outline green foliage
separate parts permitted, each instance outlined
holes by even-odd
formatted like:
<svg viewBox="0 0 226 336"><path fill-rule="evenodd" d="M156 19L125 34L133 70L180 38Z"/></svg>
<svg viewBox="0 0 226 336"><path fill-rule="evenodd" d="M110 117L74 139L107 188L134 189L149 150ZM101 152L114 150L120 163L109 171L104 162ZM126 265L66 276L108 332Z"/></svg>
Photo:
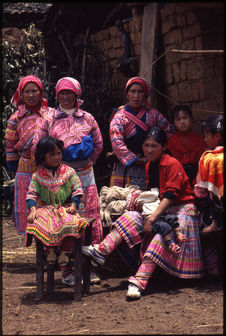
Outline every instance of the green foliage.
<svg viewBox="0 0 226 336"><path fill-rule="evenodd" d="M46 82L45 51L43 43L42 34L39 30L37 30L34 24L31 24L27 30L23 29L21 33L21 37L20 41L11 42L6 40L2 41L2 110L1 128L3 129L3 149L4 147L4 138L7 122L10 116L15 110L14 106L10 102L12 97L16 90L20 80L25 76L32 75L39 77L43 84Z"/></svg>
<svg viewBox="0 0 226 336"><path fill-rule="evenodd" d="M3 118L8 116L10 107L6 106L10 104L10 101L16 89L21 78L28 75L33 75L38 76L41 80L45 80L46 75L45 66L45 52L42 39L42 33L38 30L36 28L34 24L31 24L27 30L23 29L21 35L21 40L13 43L6 40L2 42L2 57L3 55L2 64L2 96L3 108L6 109ZM3 120L3 124L5 124L5 120ZM12 112L14 111L11 106Z"/></svg>

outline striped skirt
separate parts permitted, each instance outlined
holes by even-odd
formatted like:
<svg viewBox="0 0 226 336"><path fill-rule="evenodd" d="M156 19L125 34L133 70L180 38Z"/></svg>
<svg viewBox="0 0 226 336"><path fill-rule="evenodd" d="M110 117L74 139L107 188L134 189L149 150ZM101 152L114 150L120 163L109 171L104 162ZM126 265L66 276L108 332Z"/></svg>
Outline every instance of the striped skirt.
<svg viewBox="0 0 226 336"><path fill-rule="evenodd" d="M173 214L178 217L179 227L188 240L182 243L177 244L181 246L182 252L179 254L174 254L170 252L165 244L163 237L159 234L156 234L148 245L144 255L167 272L175 276L182 278L201 278L204 274L204 270L200 240L199 235L199 218L194 204L185 204L172 207L168 210L168 214ZM142 241L143 234L142 230L144 222L143 218L141 214L133 211L134 212L128 212L121 216L114 224L117 229L122 235L129 247L133 247L136 244ZM176 239L173 232L172 233L172 237Z"/></svg>
<svg viewBox="0 0 226 336"><path fill-rule="evenodd" d="M88 224L87 221L78 214L73 215L66 212L66 207L60 206L54 207L50 205L46 205L48 206L43 206L37 209L36 217L33 223L28 223L26 231L27 235L25 245L29 247L31 243L31 239L28 239L29 235L33 235L40 240L47 246L60 246L64 238L68 237L72 237L79 238L81 237L86 226Z"/></svg>

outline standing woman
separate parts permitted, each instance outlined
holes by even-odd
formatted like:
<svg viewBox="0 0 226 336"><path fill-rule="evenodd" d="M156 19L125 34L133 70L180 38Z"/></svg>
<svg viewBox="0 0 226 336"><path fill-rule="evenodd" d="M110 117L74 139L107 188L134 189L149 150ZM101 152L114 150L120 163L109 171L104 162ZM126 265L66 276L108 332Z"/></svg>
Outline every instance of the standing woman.
<svg viewBox="0 0 226 336"><path fill-rule="evenodd" d="M144 168L147 161L143 154L142 148L142 144L150 128L156 126L161 128L165 131L168 138L173 134L174 128L158 110L152 108L148 103L147 99L150 94L150 88L146 80L140 77L132 77L126 84L125 90L128 103L116 112L110 123L110 137L113 151L118 160L113 169L110 182L110 186L118 186L123 187L126 185L138 185L143 190L145 190Z"/></svg>
<svg viewBox="0 0 226 336"><path fill-rule="evenodd" d="M6 161L8 169L13 172L16 172L15 178L14 199L14 220L18 234L25 234L27 223L28 210L26 202L26 195L31 178L31 176L37 168L32 153L32 140L37 129L47 114L49 110L47 106L47 102L44 97L43 87L41 82L36 76L29 75L21 79L17 89L11 101L16 108L16 112L11 115L8 121L5 138L6 142Z"/></svg>
<svg viewBox="0 0 226 336"><path fill-rule="evenodd" d="M56 95L59 105L48 118L44 120L37 132L34 139L35 146L41 138L45 136L52 136L64 142L63 156L62 161L73 168L79 177L81 182L84 194L84 198L80 202L78 212L88 218L96 218L92 225L92 243L99 243L103 237L103 229L100 217L100 201L94 175L93 166L97 159L103 148L103 139L98 124L92 115L84 110L80 109L82 90L80 84L76 79L69 77L64 77L59 80L56 85Z"/></svg>

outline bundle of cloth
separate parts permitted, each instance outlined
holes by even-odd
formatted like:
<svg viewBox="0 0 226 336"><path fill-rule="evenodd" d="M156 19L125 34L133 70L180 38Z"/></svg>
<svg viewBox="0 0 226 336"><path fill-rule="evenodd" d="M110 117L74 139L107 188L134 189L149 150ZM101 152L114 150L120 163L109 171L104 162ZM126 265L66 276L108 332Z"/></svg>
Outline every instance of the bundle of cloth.
<svg viewBox="0 0 226 336"><path fill-rule="evenodd" d="M104 227L110 227L115 218L116 217L121 216L127 209L127 196L131 194L131 192L135 192L137 190L139 193L139 188L138 186L134 186L122 187L115 186L109 187L105 186L101 188L100 195L100 212L102 223ZM141 194L141 189L140 192Z"/></svg>

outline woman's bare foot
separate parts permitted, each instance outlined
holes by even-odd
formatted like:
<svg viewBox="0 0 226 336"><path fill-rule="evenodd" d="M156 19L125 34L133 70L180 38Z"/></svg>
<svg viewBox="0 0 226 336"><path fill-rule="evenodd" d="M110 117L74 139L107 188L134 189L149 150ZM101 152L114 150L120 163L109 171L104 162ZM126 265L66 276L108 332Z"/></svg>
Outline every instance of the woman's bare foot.
<svg viewBox="0 0 226 336"><path fill-rule="evenodd" d="M208 226L204 228L203 228L201 232L204 233L208 233L216 231L217 229L215 221L213 220L211 224Z"/></svg>

